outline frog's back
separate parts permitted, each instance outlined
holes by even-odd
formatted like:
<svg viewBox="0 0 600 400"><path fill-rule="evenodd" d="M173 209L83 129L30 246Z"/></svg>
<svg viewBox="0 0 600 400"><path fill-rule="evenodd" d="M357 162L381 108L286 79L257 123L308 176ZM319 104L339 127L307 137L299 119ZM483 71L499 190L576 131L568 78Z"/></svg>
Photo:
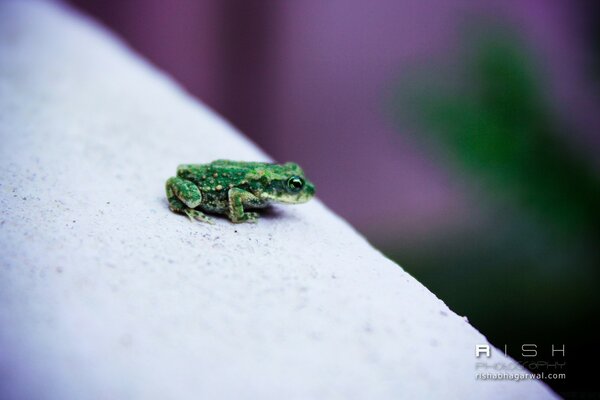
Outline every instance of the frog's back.
<svg viewBox="0 0 600 400"><path fill-rule="evenodd" d="M226 193L228 188L245 186L247 183L247 173L267 165L266 163L254 162L237 162L225 160L218 160L208 164L184 164L177 167L177 176L195 183L203 193L212 192L218 192L217 194L220 198Z"/></svg>
<svg viewBox="0 0 600 400"><path fill-rule="evenodd" d="M196 179L202 176L207 174L208 168L210 164L182 164L177 167L177 176L181 178L191 180L195 182L198 180Z"/></svg>
<svg viewBox="0 0 600 400"><path fill-rule="evenodd" d="M227 172L226 170L230 170L233 172L244 172L261 168L272 165L271 163L261 162L239 161L235 161L220 159L221 160L216 160L207 165L215 169L220 170Z"/></svg>
<svg viewBox="0 0 600 400"><path fill-rule="evenodd" d="M274 164L263 162L235 161L220 159L221 160L216 160L210 163L202 164L182 164L177 167L178 176L181 173L204 173L212 169L216 171L225 171L228 169L235 171L246 171L272 165Z"/></svg>

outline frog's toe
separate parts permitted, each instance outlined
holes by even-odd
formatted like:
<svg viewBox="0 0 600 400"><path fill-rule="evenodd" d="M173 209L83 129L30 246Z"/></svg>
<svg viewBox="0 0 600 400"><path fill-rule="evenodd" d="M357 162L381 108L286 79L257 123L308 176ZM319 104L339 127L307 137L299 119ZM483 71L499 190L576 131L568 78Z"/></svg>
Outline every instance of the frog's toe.
<svg viewBox="0 0 600 400"><path fill-rule="evenodd" d="M231 216L230 214L230 220L234 223L242 223L247 222L254 223L257 221L259 214L256 212L244 212L244 214L240 216Z"/></svg>
<svg viewBox="0 0 600 400"><path fill-rule="evenodd" d="M244 216L245 214L244 222L248 222L253 223L257 222L258 216L259 218L259 213L255 212L245 212Z"/></svg>
<svg viewBox="0 0 600 400"><path fill-rule="evenodd" d="M186 209L184 212L192 222L195 220L211 224L215 224L214 223L213 219L207 216L201 212L197 210L193 209Z"/></svg>

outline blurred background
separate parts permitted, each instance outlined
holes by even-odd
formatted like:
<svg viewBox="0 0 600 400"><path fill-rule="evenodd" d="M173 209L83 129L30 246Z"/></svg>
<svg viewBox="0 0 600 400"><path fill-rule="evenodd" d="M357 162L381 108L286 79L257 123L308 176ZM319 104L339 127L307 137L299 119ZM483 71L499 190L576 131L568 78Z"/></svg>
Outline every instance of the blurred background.
<svg viewBox="0 0 600 400"><path fill-rule="evenodd" d="M600 246L600 98L600 3L594 0L381 0L374 2L351 0L256 1L212 0L116 0L112 1L72 0L73 4L117 32L129 45L178 80L184 88L224 116L278 161L297 161L316 184L320 198L461 315L465 315L494 344L536 372L566 372L567 379L546 381L566 397L580 398L585 393L600 393L596 373L599 298ZM531 360L522 356L521 344L537 344L538 356ZM551 345L566 349L565 357L552 356ZM530 362L567 363L562 369Z"/></svg>

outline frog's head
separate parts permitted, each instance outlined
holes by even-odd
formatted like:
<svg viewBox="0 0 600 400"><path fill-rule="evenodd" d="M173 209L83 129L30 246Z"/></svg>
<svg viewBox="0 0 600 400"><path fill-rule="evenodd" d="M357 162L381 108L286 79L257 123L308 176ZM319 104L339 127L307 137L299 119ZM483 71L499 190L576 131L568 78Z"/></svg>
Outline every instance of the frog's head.
<svg viewBox="0 0 600 400"><path fill-rule="evenodd" d="M315 188L313 184L307 180L302 169L296 163L288 163L281 165L273 164L261 171L263 175L260 179L262 183L262 191L260 195L261 199L283 203L294 204L307 202L315 195Z"/></svg>

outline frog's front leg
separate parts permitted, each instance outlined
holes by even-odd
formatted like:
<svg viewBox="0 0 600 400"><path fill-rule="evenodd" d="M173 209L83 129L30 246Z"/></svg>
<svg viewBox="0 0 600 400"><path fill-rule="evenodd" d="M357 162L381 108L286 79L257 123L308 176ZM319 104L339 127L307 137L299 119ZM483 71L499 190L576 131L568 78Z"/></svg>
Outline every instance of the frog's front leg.
<svg viewBox="0 0 600 400"><path fill-rule="evenodd" d="M199 189L193 182L177 177L170 177L166 183L166 193L169 203L169 207L172 211L185 214L192 220L194 219L205 222L212 223L212 220L201 212L194 209L202 203L202 195Z"/></svg>
<svg viewBox="0 0 600 400"><path fill-rule="evenodd" d="M258 216L258 213L252 212L244 212L244 205L259 204L260 200L256 196L251 193L238 188L231 188L228 193L229 210L228 215L231 221L235 223L248 222L255 222Z"/></svg>

